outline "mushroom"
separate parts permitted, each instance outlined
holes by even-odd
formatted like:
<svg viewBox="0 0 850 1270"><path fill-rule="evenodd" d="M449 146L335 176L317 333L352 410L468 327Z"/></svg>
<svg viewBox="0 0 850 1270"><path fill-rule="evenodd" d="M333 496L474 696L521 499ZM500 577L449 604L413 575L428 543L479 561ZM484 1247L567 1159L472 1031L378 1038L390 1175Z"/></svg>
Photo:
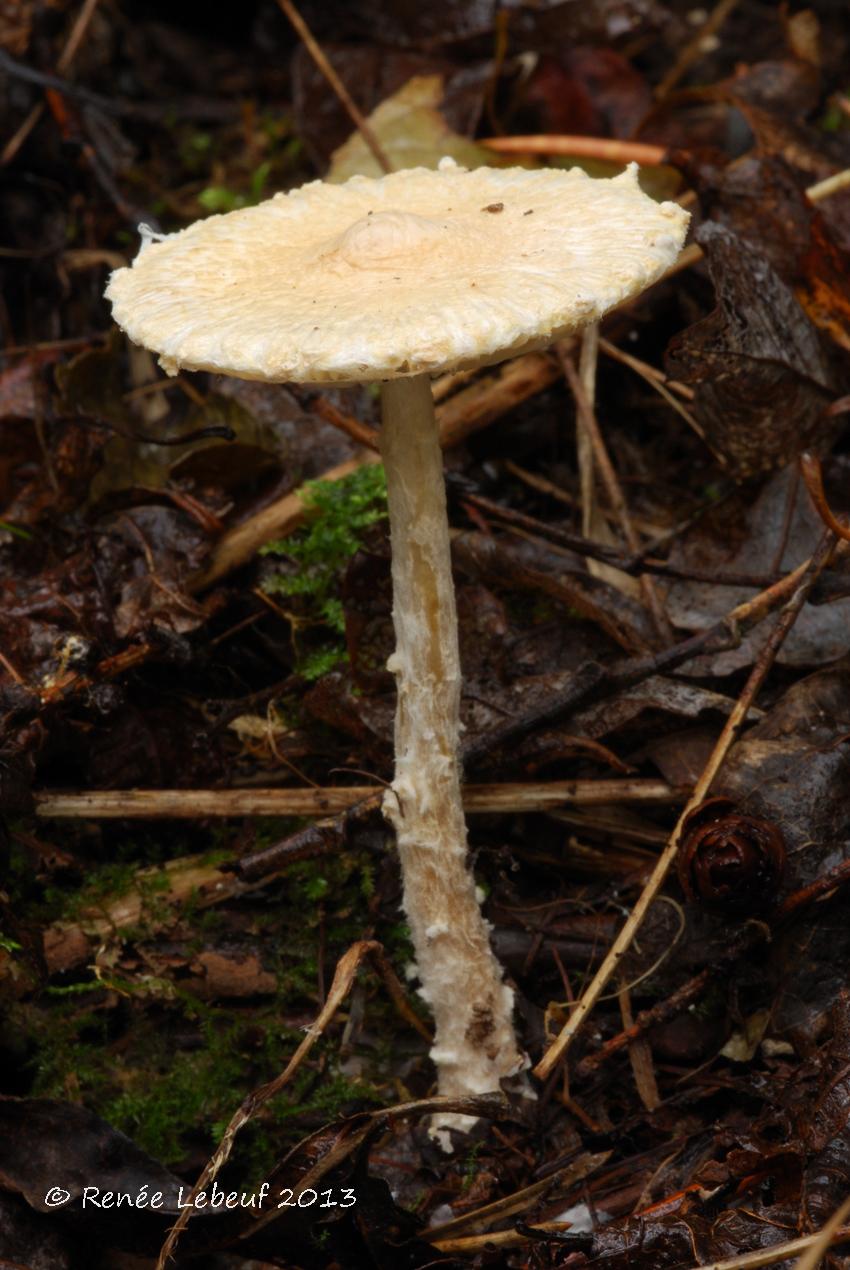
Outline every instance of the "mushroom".
<svg viewBox="0 0 850 1270"><path fill-rule="evenodd" d="M451 1096L494 1091L526 1065L512 1022L513 995L493 954L468 858L458 759L460 670L442 462L429 379L435 373L486 365L540 347L598 318L657 279L676 260L689 218L676 203L656 203L639 189L635 164L615 179L590 180L581 170L479 169L469 172L445 158L437 171L413 168L376 179L354 177L342 185L314 182L255 207L209 218L156 242L149 231L133 265L113 272L107 289L116 320L134 342L158 352L165 371L202 370L273 382L339 383L382 382L381 450L386 470L391 536L396 650L387 664L397 679L396 776L384 800L384 813L396 831L403 878L403 904L412 934L421 993L434 1015L437 1036L431 1054L438 1071L440 1092Z"/></svg>

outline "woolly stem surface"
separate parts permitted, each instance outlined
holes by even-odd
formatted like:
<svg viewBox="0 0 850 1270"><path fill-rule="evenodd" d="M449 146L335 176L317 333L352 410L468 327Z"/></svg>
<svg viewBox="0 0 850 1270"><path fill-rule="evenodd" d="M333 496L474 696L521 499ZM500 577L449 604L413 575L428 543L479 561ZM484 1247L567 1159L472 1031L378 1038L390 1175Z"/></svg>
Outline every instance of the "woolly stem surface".
<svg viewBox="0 0 850 1270"><path fill-rule="evenodd" d="M384 813L396 831L403 878L403 905L412 933L421 993L435 1017L436 1035L431 1056L437 1068L440 1094L451 1095L491 1092L523 1066L512 1023L513 995L492 952L467 857L466 829L461 799L458 753L461 675L442 460L429 378L423 375L386 382L382 388L381 452L385 464L392 545L393 615L397 646L387 665L396 677L395 780L384 801Z"/></svg>

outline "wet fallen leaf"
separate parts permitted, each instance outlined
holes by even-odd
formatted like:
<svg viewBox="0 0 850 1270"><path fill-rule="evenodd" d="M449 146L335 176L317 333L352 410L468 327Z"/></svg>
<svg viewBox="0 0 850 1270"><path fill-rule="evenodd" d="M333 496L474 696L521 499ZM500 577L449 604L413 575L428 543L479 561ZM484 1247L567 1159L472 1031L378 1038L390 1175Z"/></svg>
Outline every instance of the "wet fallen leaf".
<svg viewBox="0 0 850 1270"><path fill-rule="evenodd" d="M760 252L718 223L706 222L696 236L706 252L719 308L674 339L668 350L667 363L671 374L695 389L693 411L705 431L708 444L738 477L750 476L786 462L821 436L823 411L835 394L834 376L817 331L791 291Z"/></svg>
<svg viewBox="0 0 850 1270"><path fill-rule="evenodd" d="M448 156L463 166L472 168L495 163L492 153L452 131L440 110L444 89L441 75L414 76L404 87L380 104L369 117L369 123L393 169L416 167L436 168L442 158ZM380 166L359 133L355 132L334 154L327 179L339 184L354 175L381 176Z"/></svg>

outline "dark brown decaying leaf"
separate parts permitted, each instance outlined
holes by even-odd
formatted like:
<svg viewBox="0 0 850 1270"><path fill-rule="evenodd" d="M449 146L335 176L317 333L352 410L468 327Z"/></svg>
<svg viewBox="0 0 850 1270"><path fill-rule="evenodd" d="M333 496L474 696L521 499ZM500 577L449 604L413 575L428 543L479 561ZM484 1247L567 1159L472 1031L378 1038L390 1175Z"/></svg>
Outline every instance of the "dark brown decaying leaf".
<svg viewBox="0 0 850 1270"><path fill-rule="evenodd" d="M670 374L696 389L693 409L712 448L737 477L748 477L788 462L802 449L820 441L833 430L822 430L821 415L835 393L833 373L817 331L790 290L761 253L720 224L708 221L696 235L706 253L719 307L675 339L668 349L667 363Z"/></svg>
<svg viewBox="0 0 850 1270"><path fill-rule="evenodd" d="M753 250L766 256L774 270L789 285L813 323L843 349L850 345L850 314L846 297L847 253L841 241L841 222L833 223L837 206L832 198L817 207L804 194L805 181L789 160L769 154L745 156L723 167L694 155L685 168L699 195L701 210L710 221L717 221L748 242Z"/></svg>
<svg viewBox="0 0 850 1270"><path fill-rule="evenodd" d="M74 1249L81 1237L102 1246L154 1253L166 1228L179 1210L181 1180L139 1149L133 1142L88 1110L68 1102L0 1097L0 1187L23 1198L29 1208L45 1215L39 1230L47 1247L55 1239L69 1238ZM133 1196L133 1205L99 1207L95 1201L106 1192ZM14 1244L0 1246L0 1254L10 1252ZM134 1201L143 1194L147 1202L139 1206ZM157 1203L152 1207L148 1200L158 1194Z"/></svg>
<svg viewBox="0 0 850 1270"><path fill-rule="evenodd" d="M73 1263L77 1260L73 1246L75 1242L66 1232L57 1228L57 1223L48 1224L42 1214L30 1210L22 1200L12 1194L0 1194L0 1248L7 1267L25 1266L27 1270L73 1270Z"/></svg>

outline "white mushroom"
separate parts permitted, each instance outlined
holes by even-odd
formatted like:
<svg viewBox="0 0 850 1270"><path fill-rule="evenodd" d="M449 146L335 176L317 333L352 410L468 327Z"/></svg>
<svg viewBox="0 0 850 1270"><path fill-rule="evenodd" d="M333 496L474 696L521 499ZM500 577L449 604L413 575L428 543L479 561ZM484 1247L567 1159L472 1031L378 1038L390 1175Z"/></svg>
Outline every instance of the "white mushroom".
<svg viewBox="0 0 850 1270"><path fill-rule="evenodd" d="M422 995L433 1011L437 1035L432 1053L442 1094L491 1092L525 1065L511 1022L513 996L493 955L469 865L458 766L460 671L444 486L429 375L491 363L540 346L595 320L657 279L675 261L689 218L675 203L657 204L639 190L635 167L611 180L591 180L580 170L462 169L445 159L437 172L418 168L377 179L355 177L341 186L315 182L254 207L201 221L158 242L146 242L132 266L113 273L108 289L116 320L134 341L156 351L165 370L205 370L274 382L343 383L382 380L382 449L388 488L397 648L388 665L397 678L396 773L384 810L396 830L404 884L404 907L411 928Z"/></svg>

